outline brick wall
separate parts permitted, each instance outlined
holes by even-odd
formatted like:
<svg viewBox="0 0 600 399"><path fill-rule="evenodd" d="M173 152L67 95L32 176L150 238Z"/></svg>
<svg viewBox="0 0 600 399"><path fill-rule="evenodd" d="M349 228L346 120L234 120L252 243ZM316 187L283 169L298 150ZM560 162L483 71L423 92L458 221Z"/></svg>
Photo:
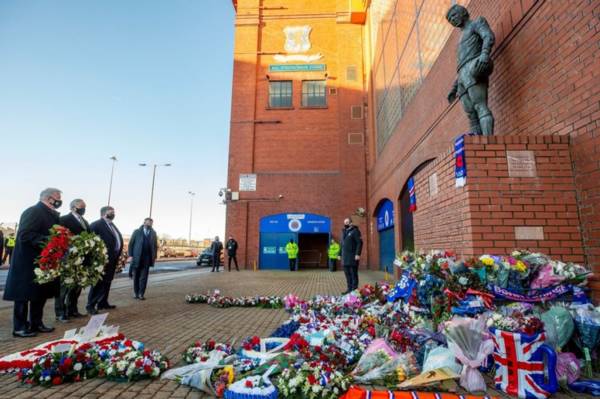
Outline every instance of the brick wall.
<svg viewBox="0 0 600 399"><path fill-rule="evenodd" d="M584 253L565 253L561 255L582 259L600 276L600 70L598 61L600 57L600 8L596 0L559 1L547 0L470 0L468 7L472 17L485 16L496 35L496 45L492 56L496 67L490 81L489 104L496 118L496 136L569 136L572 167L576 192L567 198L565 204L543 204L535 202L528 204L499 204L521 208L524 216L532 212L537 220L536 212L560 224L551 226L552 239L546 240L554 244L564 240L568 246L579 233L584 246ZM446 94L455 78L455 52L460 32L454 31L379 157L371 150L369 162L369 205L372 209L382 198L398 198L408 178L418 166L444 152L456 136L468 131L468 122L460 104L446 102ZM503 234L502 238L485 241L507 247L514 242L508 227L495 233ZM581 223L562 225L566 219L552 216L558 212L579 213ZM496 172L483 177L491 187L498 183ZM559 245L544 247L559 252L568 252ZM370 262L377 265L377 252L372 250ZM470 173L478 173L479 164L470 164ZM541 211L539 206L556 206L554 211ZM590 283L600 293L600 279ZM508 189L521 190L521 186L509 183ZM370 114L371 132L376 127ZM506 191L506 186L498 186L497 191ZM375 135L370 133L370 149ZM473 226L475 235L480 227ZM538 188L553 188L540 184Z"/></svg>
<svg viewBox="0 0 600 399"><path fill-rule="evenodd" d="M548 136L499 136L495 137L465 137L465 148L467 171L467 185L456 189L454 175L454 153L452 149L445 152L415 175L417 202L418 210L413 214L416 248L425 250L438 249L451 249L464 256L479 255L484 253L507 254L518 248L542 252L565 261L584 263L584 258L577 209L575 184L572 171L568 137ZM506 151L532 151L535 159L536 177L510 177ZM515 230L523 228L543 228L543 236L538 239L531 237L516 237ZM434 196L430 191L429 178L436 173L439 191Z"/></svg>

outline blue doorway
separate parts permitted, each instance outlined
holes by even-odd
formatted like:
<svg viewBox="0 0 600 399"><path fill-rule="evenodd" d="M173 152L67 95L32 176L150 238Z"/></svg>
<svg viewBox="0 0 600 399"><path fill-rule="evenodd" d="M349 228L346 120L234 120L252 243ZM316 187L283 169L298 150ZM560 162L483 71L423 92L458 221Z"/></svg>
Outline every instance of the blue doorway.
<svg viewBox="0 0 600 399"><path fill-rule="evenodd" d="M377 209L376 215L377 219L377 226L379 238L379 258L380 270L385 271L392 272L393 268L393 263L396 257L395 248L394 217L393 203L389 200L385 198L380 204Z"/></svg>
<svg viewBox="0 0 600 399"><path fill-rule="evenodd" d="M285 247L291 238L299 245L299 266L320 267L321 261L326 255L326 246L329 240L331 225L330 219L324 216L306 213L286 213L272 215L261 218L259 227L260 241L259 269L270 269L289 270L289 264Z"/></svg>

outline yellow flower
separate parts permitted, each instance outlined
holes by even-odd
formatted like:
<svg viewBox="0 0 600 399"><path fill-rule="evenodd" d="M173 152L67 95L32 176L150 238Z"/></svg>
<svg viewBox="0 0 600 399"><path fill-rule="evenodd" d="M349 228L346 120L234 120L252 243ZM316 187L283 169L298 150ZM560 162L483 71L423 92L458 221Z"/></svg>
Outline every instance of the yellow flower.
<svg viewBox="0 0 600 399"><path fill-rule="evenodd" d="M406 376L405 371L402 367L400 367L396 370L398 382L402 382L406 380Z"/></svg>
<svg viewBox="0 0 600 399"><path fill-rule="evenodd" d="M234 373L232 364L224 367L224 371L227 372L228 376L228 383L231 384L233 383L234 379Z"/></svg>
<svg viewBox="0 0 600 399"><path fill-rule="evenodd" d="M481 258L480 256L480 260L484 265L489 266L493 266L494 264L494 262L493 258L486 256L482 256Z"/></svg>
<svg viewBox="0 0 600 399"><path fill-rule="evenodd" d="M525 263L520 260L518 260L514 266L517 271L521 273L525 272L527 269L527 267Z"/></svg>

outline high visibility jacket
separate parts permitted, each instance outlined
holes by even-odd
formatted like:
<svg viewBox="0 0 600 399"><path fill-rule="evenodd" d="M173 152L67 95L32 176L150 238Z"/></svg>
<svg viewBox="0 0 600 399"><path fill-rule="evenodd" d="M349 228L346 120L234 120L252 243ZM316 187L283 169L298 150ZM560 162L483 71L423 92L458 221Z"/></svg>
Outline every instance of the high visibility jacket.
<svg viewBox="0 0 600 399"><path fill-rule="evenodd" d="M298 246L295 242L293 243L288 243L285 248L288 256L288 259L296 259L298 255L299 250Z"/></svg>
<svg viewBox="0 0 600 399"><path fill-rule="evenodd" d="M8 237L6 241L6 247L9 248L13 248L15 247L16 239L13 237Z"/></svg>
<svg viewBox="0 0 600 399"><path fill-rule="evenodd" d="M340 245L336 242L334 242L334 243L330 245L328 251L328 255L329 259L336 259L339 257L340 249Z"/></svg>

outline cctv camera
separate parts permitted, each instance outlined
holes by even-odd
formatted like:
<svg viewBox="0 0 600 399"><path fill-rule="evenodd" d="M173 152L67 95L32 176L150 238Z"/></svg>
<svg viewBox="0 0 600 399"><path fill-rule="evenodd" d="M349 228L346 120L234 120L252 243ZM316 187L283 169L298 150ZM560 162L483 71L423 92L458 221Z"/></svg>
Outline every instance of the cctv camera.
<svg viewBox="0 0 600 399"><path fill-rule="evenodd" d="M221 189L218 193L218 194L221 198L223 196L223 192Z"/></svg>

